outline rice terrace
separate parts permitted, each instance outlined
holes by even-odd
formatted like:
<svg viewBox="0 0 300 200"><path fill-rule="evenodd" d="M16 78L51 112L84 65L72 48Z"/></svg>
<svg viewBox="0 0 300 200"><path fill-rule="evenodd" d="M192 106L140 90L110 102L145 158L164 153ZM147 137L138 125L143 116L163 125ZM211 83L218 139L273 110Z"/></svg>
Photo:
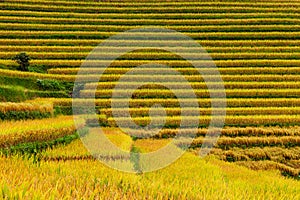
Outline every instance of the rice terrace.
<svg viewBox="0 0 300 200"><path fill-rule="evenodd" d="M300 200L300 1L296 0L174 0L0 0L0 199L200 199L277 199Z"/></svg>

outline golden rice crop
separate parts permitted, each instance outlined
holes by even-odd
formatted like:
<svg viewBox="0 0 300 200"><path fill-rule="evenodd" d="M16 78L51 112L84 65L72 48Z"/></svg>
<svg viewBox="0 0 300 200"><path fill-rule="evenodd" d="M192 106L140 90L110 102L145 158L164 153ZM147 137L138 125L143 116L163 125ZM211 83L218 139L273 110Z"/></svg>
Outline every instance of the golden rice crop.
<svg viewBox="0 0 300 200"><path fill-rule="evenodd" d="M109 19L225 19L236 19L259 18L299 18L300 15L297 13L287 13L277 12L273 13L259 12L249 12L247 13L72 13L72 18L87 18L102 19L100 18ZM47 12L40 11L6 10L1 11L2 16L10 16L43 17L58 17L65 18L70 17L70 13L61 12L57 11ZM199 2L188 2L189 5ZM289 2L278 2L282 5ZM84 2L72 2L72 4L82 3ZM290 2L290 3L294 5L298 3L295 2ZM166 5L172 4L174 2L168 2ZM154 3L165 4L162 2L156 2ZM113 5L113 2L109 2L109 5ZM216 2L209 2L209 4L213 4ZM124 2L118 2L118 4L122 4ZM224 2L218 2L218 4L222 4ZM106 4L106 2L102 2L102 4ZM200 3L204 4L207 2L202 2ZM186 2L181 2L182 5ZM89 3L88 1L83 3ZM143 3L139 2L139 5ZM274 6L275 2L272 2ZM130 3L129 1L125 3Z"/></svg>
<svg viewBox="0 0 300 200"><path fill-rule="evenodd" d="M10 44L14 40L8 40L8 45L0 45L0 50L3 52L17 52L21 51L36 52L50 52L48 51L55 52L89 52L95 48L95 45L90 45L86 44L85 46L62 46L58 45L46 46L41 45L33 46L29 45L32 40L28 40L29 44L27 45L14 45ZM259 53L257 52L266 53L287 53L298 52L300 51L300 47L294 46L273 46L269 47L261 46L254 47L248 46L243 46L221 47L223 46L217 47L209 46L204 48L208 53L237 52L241 52L248 53L253 52ZM192 52L196 49L191 47L189 48L183 48L169 47L169 49L184 52ZM103 46L102 49L106 50L110 49L112 53L118 51L127 49L122 47L115 47L115 48L107 46ZM159 50L157 51L152 50L152 52L159 52ZM142 50L138 52L148 52ZM36 40L37 43L42 42L37 40ZM67 40L62 40L62 44L64 41L69 41ZM46 43L50 41L45 40ZM232 41L234 45L235 41ZM77 40L73 43L78 42ZM149 54L151 52L148 50ZM93 41L90 42L93 44Z"/></svg>
<svg viewBox="0 0 300 200"><path fill-rule="evenodd" d="M70 158L75 159L76 157L80 159L83 158L87 158L91 159L88 156L92 155L90 153L85 147L81 140L77 139L72 142L68 145L60 145L55 148L51 149L49 149L40 153L41 157L46 160L51 159L59 161L60 159L58 158L63 158L65 159ZM125 151L130 152L130 151L132 144L132 140L129 135L127 135L123 133L119 130L117 130L113 128L102 128L102 130L106 137L114 144ZM93 129L89 131L95 131Z"/></svg>
<svg viewBox="0 0 300 200"><path fill-rule="evenodd" d="M74 81L74 76L62 75L57 75L56 77L52 75L39 73L32 72L28 72L24 73L24 72L10 70L0 69L0 72L2 76L14 77L25 78L32 78L49 79L59 80L68 81Z"/></svg>
<svg viewBox="0 0 300 200"><path fill-rule="evenodd" d="M212 150L213 155L218 155L221 159L225 160L229 158L233 160L230 161L243 161L268 160L266 159L272 160L272 161L281 163L286 164L285 162L288 162L288 160L300 160L300 147L287 148L277 147L267 147L259 148L261 147L246 148L248 149L234 147L229 150L215 149Z"/></svg>
<svg viewBox="0 0 300 200"><path fill-rule="evenodd" d="M300 91L298 84L300 80L300 2L296 0L278 0L251 2L182 1L144 1L134 2L130 0L107 2L69 0L6 0L1 2L0 25L0 65L10 68L16 68L18 64L10 59L20 51L25 51L32 57L31 66L41 65L50 68L47 74L13 71L0 69L4 82L13 78L48 79L73 82L80 67L89 51L110 36L126 30L148 26L168 28L183 32L204 47L213 59L221 74L227 94L227 102L225 126L217 143L218 149L213 149L212 153L223 160L232 161L255 170L270 170L266 172L249 170L234 163L226 163L211 156L202 159L188 152L170 166L153 173L129 174L111 169L96 161L87 150L79 139L66 146L61 145L56 149L49 148L44 152L36 152L39 159L37 166L32 160L20 159L21 155L5 157L0 157L0 196L5 199L263 199L300 199L299 189L300 185L297 181L281 177L280 173L290 176L299 177L300 127L291 125L300 125ZM221 99L210 99L203 79L189 63L171 54L146 50L139 52L129 53L113 63L105 72L99 83L97 73L103 72L105 68L96 68L96 62L78 80L92 82L87 85L81 93L91 97L93 87L97 87L96 95L106 99L96 99L95 104L103 121L108 122L112 126L116 125L112 113L110 95L120 76L138 65L154 62L152 58L161 59L158 63L177 68L191 84L199 98L200 115L197 119L203 127L209 124L211 117L211 102L225 102ZM140 125L146 125L152 120L148 116L150 107L156 103L161 104L169 115L166 124L167 128L155 135L159 140L153 138L133 141L131 137L114 128L106 128L105 133L111 142L128 152L136 148L142 153L153 151L166 144L179 132L180 136L188 136L193 131L189 128L181 130L177 128L181 121L181 111L194 111L190 108L177 108L179 104L170 91L157 89L155 85L148 85L143 89L135 92L134 98L148 97L153 99L130 99L130 110L134 122ZM5 148L22 143L51 140L72 134L76 131L72 116L66 116L45 120L32 120L0 123L0 148ZM0 103L0 112L19 111L53 112L53 106L72 110L72 99L58 99L37 99L22 103ZM143 44L134 39L139 33L132 35L132 40L116 40L112 45L116 51L122 50L121 44L129 44L138 47L146 48L154 43L164 46L169 46L190 56L194 49L176 49L183 41L167 40L147 41ZM123 84L130 86L152 77L144 75L154 69L146 69ZM202 145L208 128L198 128L197 137L192 143L193 151ZM217 88L216 77L210 73L209 67L201 69L207 73L207 85ZM115 99L116 111L125 111L123 106L124 99ZM94 99L74 99L83 108ZM161 81L175 84L171 76L157 76ZM192 101L184 90L178 86L179 92L187 97L183 100L186 104ZM148 131L135 130L143 136L147 136ZM133 163L127 158L126 165L131 168ZM105 152L112 159L120 156ZM160 120L160 115L152 118L154 122ZM104 60L99 60L101 64L109 63ZM118 118L125 122L132 119ZM106 56L114 56L113 50ZM216 109L218 113L222 113L222 109ZM89 133L94 134L99 133L93 130ZM102 48L108 51L110 46ZM187 117L192 123L193 117ZM160 34L166 38L167 34Z"/></svg>
<svg viewBox="0 0 300 200"><path fill-rule="evenodd" d="M89 52L95 48L95 46L45 46L39 45L41 46L22 45L16 46L18 45L2 45L1 44L0 49L3 53L4 51L9 52L18 52L22 51L31 52L50 52L48 51L55 52Z"/></svg>
<svg viewBox="0 0 300 200"><path fill-rule="evenodd" d="M228 137L220 137L217 141L216 147L227 149L229 147L237 147L237 146L241 147L245 146L246 147L257 146L261 147L266 146L279 146L286 147L295 146L299 146L300 142L300 137L298 136L287 136L277 137L270 136L268 137L234 137L236 138ZM195 139L194 139L191 145L192 149L193 148L201 147L204 141L204 137L199 137ZM177 145L182 146L180 145L185 145L183 141L182 141Z"/></svg>
<svg viewBox="0 0 300 200"><path fill-rule="evenodd" d="M80 158L84 158L90 156L92 156L91 155L88 150L84 147L84 145L80 139L76 139L69 144L67 145L59 145L55 148L51 149L47 149L46 151L40 152L40 157L44 159L45 160L52 160L56 159L58 161L62 159L60 158L76 158L74 157Z"/></svg>
<svg viewBox="0 0 300 200"><path fill-rule="evenodd" d="M300 114L300 107L239 107L235 108L226 108L226 115L296 115ZM171 108L152 108L152 111L160 111L165 110L167 115L170 116L180 116L183 111L186 113L193 113L194 110L195 112L195 108L187 108L173 107L175 108L169 107ZM129 108L129 112L131 115L131 117L138 117L147 116L149 115L150 107L145 107L143 108ZM199 111L200 116L205 115L211 115L212 111L212 108L200 108ZM107 108L105 109L100 109L100 113L106 115L104 116L111 117L112 115L112 110L111 108ZM113 108L115 112L121 112L126 110L123 108ZM214 108L214 113L222 113L223 109Z"/></svg>
<svg viewBox="0 0 300 200"><path fill-rule="evenodd" d="M231 98L226 100L228 107L300 107L300 102L299 98L258 98L260 99L254 98ZM178 100L174 99L131 99L130 102L130 106L135 107L150 107L154 104L160 104L164 107L178 107ZM108 108L111 104L111 99L95 99L97 100L91 99L75 99L74 102L78 104L79 102L82 106L89 105L94 101L96 106L104 108ZM65 98L61 98L51 99L45 99L51 102L53 102L54 106L72 106L72 99ZM199 107L211 107L211 99L207 99L203 98L204 99L199 99ZM186 99L181 100L186 103L193 100ZM118 102L122 103L123 100L116 99L115 102L118 103ZM223 100L214 99L213 101L217 103L218 101L223 102ZM28 102L34 102L33 100ZM118 108L118 106L115 107Z"/></svg>
<svg viewBox="0 0 300 200"><path fill-rule="evenodd" d="M53 105L49 103L49 104L28 103L17 103L9 102L1 103L0 101L0 111L1 113L5 113L11 111L19 111L17 112L24 111L38 111L44 113L44 112L53 113Z"/></svg>
<svg viewBox="0 0 300 200"><path fill-rule="evenodd" d="M12 31L0 30L0 37L9 39L22 38L32 38L32 37L40 39L100 39L105 39L117 33L112 31L108 32L104 31L100 32L96 31L40 31ZM232 38L237 39L255 39L259 38L263 39L300 39L298 31L290 32L271 31L263 33L263 38L261 32L216 32L194 33L184 33L188 36L194 39L227 39L227 40ZM147 35L152 36L156 33L146 32L148 33L141 33L127 34L128 38L137 38L138 36L142 36ZM161 33L156 37L164 37L167 39L170 33ZM30 19L25 18L29 21Z"/></svg>
<svg viewBox="0 0 300 200"><path fill-rule="evenodd" d="M264 52L255 53L249 52L243 53L237 52L239 53L233 52L235 53L212 53L208 54L215 60L238 59L300 59L300 53L295 52L289 53L272 53L268 52L264 53ZM31 57L33 59L76 59L81 60L87 57L89 52L49 52L27 52ZM144 52L142 53L130 53L123 56L122 55L122 59L135 60L171 60L169 61L176 60L181 60L182 58L177 55L168 53L160 53L158 52L154 53ZM1 59L8 59L14 56L18 52L0 52ZM182 55L189 57L196 57L200 55L193 53L182 53ZM107 57L117 55L112 53L110 54L106 54Z"/></svg>
<svg viewBox="0 0 300 200"><path fill-rule="evenodd" d="M291 82L288 81L284 82L226 82L222 83L216 82L192 82L188 84L194 89L207 89L208 87L213 88L219 88L221 83L222 85L223 83L225 89L257 89L255 88L264 89L287 89L287 88L291 89L295 89L299 88L299 85L295 82ZM84 89L87 90L91 90L97 88L97 90L101 90L114 89L117 83L118 82L102 82L100 83L86 83ZM118 83L121 85L128 85L128 88L132 88L135 87L141 83L127 82ZM148 84L142 87L145 89L153 89L157 88L157 84L153 83L150 83L144 82ZM181 89L186 86L182 86L176 82L168 82L168 86L176 87L177 89Z"/></svg>
<svg viewBox="0 0 300 200"><path fill-rule="evenodd" d="M259 126L282 125L280 126L289 125L300 125L299 115L262 115L240 116L231 116L227 115L225 118L225 125L230 126ZM195 120L197 120L200 126L207 127L211 120L212 116L203 116L197 117L187 116L167 116L164 126L168 128L176 128L180 127L182 117L186 120L185 128L196 127ZM137 125L142 126L147 126L150 122L154 123L156 122L159 126L164 124L160 124L162 120L161 121L162 116L154 116L152 117L143 117L125 118L118 117L120 118L108 118L107 120L109 125L113 127L117 127L116 121L122 124L126 124L126 122L134 121ZM219 116L214 116L214 120L219 118L221 119L223 118ZM132 127L127 127L130 128Z"/></svg>
<svg viewBox="0 0 300 200"><path fill-rule="evenodd" d="M217 18L217 19L212 18L212 19L165 19L145 19L141 18L129 19L124 19L116 18L112 19L106 18L81 18L67 17L69 18L61 17L41 17L7 16L0 16L0 21L11 22L23 22L28 23L27 19L33 23L62 24L62 23L69 24L80 24L115 25L153 25L161 25L165 26L182 25L190 26L201 25L242 25L246 24L251 25L276 24L299 24L299 19L295 18L273 18L273 16L268 18L256 18L256 17L244 19ZM225 14L221 10L218 14ZM206 7L207 10L210 7ZM137 8L131 8L133 10ZM102 11L101 13L106 13ZM169 14L173 12L168 12ZM110 12L106 12L107 14ZM201 10L205 11L204 9ZM130 14L129 12L126 13Z"/></svg>
<svg viewBox="0 0 300 200"><path fill-rule="evenodd" d="M231 75L238 74L243 75L252 74L282 74L280 75L287 74L296 74L300 73L300 68L298 67L275 67L277 68L271 67L264 67L260 68L256 67L226 67L224 68L218 68L219 72L223 75ZM104 72L107 74L122 74L127 72L131 70L132 68L125 67L123 68L108 68L104 70L105 69L97 68L93 68L81 69L81 71L87 74L99 73L103 73ZM48 69L48 73L51 74L77 74L79 70L79 68L71 68L65 67L63 68L54 68ZM198 73L197 69L190 67L174 67L174 69L183 74L190 74L188 75L198 74ZM159 70L162 74L167 69L163 68L150 68L148 69L135 69L137 73L138 72L143 73L141 74L148 72L155 72ZM208 73L212 69L206 68L201 68L202 72ZM110 84L108 83L100 83L103 84ZM251 83L254 84L256 83Z"/></svg>
<svg viewBox="0 0 300 200"><path fill-rule="evenodd" d="M114 92L121 96L125 96L128 94L132 94L131 98L146 98L144 99L151 98L176 98L175 94L182 98L190 98L191 92L183 89L174 90L162 89L147 89L131 90L127 89L119 90L112 90L106 89L104 90L96 90L96 92L92 90L81 90L80 93L81 97L91 98L94 96L97 98L108 98L112 97L113 92ZM225 91L216 89L211 90L203 89L194 90L194 94L199 98L209 98L211 95L216 94L214 95L226 93L226 98L234 98L241 97L239 98L252 97L260 98L263 97L269 97L273 98L278 97L296 97L300 96L300 89L226 89Z"/></svg>
<svg viewBox="0 0 300 200"><path fill-rule="evenodd" d="M2 69L0 69L1 74L5 76L14 77L21 77L25 78L26 77L46 79L52 79L66 81L73 81L77 78L82 81L93 80L97 81L100 78L99 75L85 75L81 76L69 75L63 75L45 74L30 72L25 72L27 73L22 72ZM228 82L232 82L247 81L245 82L254 81L273 81L271 82L278 81L298 81L300 80L299 76L295 75L279 75L275 74L271 75L260 74L258 75L222 75L222 80ZM66 60L35 60L32 64L56 65L64 65L69 66L73 64L75 66L81 63L81 61L72 60L74 61ZM105 82L110 81L116 81L122 76L119 74L103 74L100 80ZM186 75L185 78L189 81L193 82L198 81L203 81L203 77L196 75ZM163 81L170 81L171 76L164 76L156 76ZM218 76L207 76L206 79L210 82L214 82ZM0 60L0 64L15 65L12 61L6 61ZM130 76L136 79L136 81L141 81L146 78L138 77Z"/></svg>
<svg viewBox="0 0 300 200"><path fill-rule="evenodd" d="M163 13L179 13L177 12L186 13L193 13L197 12L206 13L222 13L226 12L227 13L232 10L232 6L228 5L229 6L209 6L205 5L203 6L199 6L187 5L179 7L175 5L171 6L143 6L135 7L129 6L119 7L111 5L107 5L99 7L95 6L82 6L76 7L78 6L57 5L49 4L51 5L40 4L34 5L26 3L21 4L15 3L11 3L7 2L9 3L5 3L6 8L14 9L16 7L23 10L33 10L37 9L41 11L47 11L58 10L66 12L76 12L93 13L97 12L112 13L125 13L123 12L132 13L136 13L137 8L139 12L148 13L158 12ZM236 5L235 8L235 12L294 12L298 10L292 6L286 7L277 7L273 5L272 7L250 6L246 6L244 5L240 6Z"/></svg>
<svg viewBox="0 0 300 200"><path fill-rule="evenodd" d="M249 82L255 81L266 82L270 81L272 82L293 81L298 82L300 79L299 75L281 75L277 74L271 75L267 75L263 74L263 75L257 74L259 75L220 75L222 76L214 75L208 75L204 76L196 75L185 75L183 76L187 81L192 82L203 82L205 77L205 82L216 82L220 80L220 76L224 82L242 82L240 81ZM161 82L172 82L174 78L174 75L156 75L155 77L151 75L142 75L144 76L136 75L131 75L126 77L123 81L128 82L143 82L153 80L158 83ZM121 78L122 74L105 74L101 75L91 74L86 75L82 74L77 76L76 75L77 80L83 81L87 82L89 80L95 82L99 80L102 82L110 82L117 81ZM75 75L61 75L56 79L66 77L75 79ZM47 75L50 77L57 77L54 75Z"/></svg>
<svg viewBox="0 0 300 200"><path fill-rule="evenodd" d="M236 137L246 137L257 136L255 137L264 136L300 136L300 127L298 126L293 126L289 127L224 127L221 131L221 136ZM175 135L182 136L190 135L195 130L186 128L187 129L168 129L166 128L159 131L155 131L158 133L153 137L160 138L165 138L174 137ZM200 128L199 130L198 128L196 135L199 136L204 136L208 134L208 129L204 128ZM134 133L135 132L136 135L140 134L145 136L150 135L146 130L135 131L136 130L129 130Z"/></svg>
<svg viewBox="0 0 300 200"><path fill-rule="evenodd" d="M35 24L13 23L0 23L0 28L3 30L34 30L45 31L49 30L54 31L60 30L69 31L109 31L107 32L116 31L124 31L136 28L140 28L140 26L126 25L102 25L70 24ZM186 32L200 32L198 31L205 32L225 32L248 31L252 32L255 31L297 31L300 29L299 25L278 25L225 25L221 26L217 25L191 25L189 26L183 25L165 26L165 28L173 29L177 31Z"/></svg>
<svg viewBox="0 0 300 200"><path fill-rule="evenodd" d="M1 132L0 135L0 147L3 148L23 143L41 141L46 141L56 139L68 135L72 135L76 130L74 123L73 116L62 116L62 117L46 119L38 120L32 120L12 122L10 121L2 122L0 125Z"/></svg>
<svg viewBox="0 0 300 200"><path fill-rule="evenodd" d="M273 59L275 60L269 59L271 60L265 59L261 59L255 60L226 60L214 61L215 65L219 67L296 67L300 65L300 60L285 60L283 59L279 60ZM83 60L33 60L31 64L43 64L51 66L52 65L57 67L62 66L78 67L81 66ZM139 61L133 60L122 60L118 61L114 61L110 67L130 67L145 64L153 61L149 60L143 60ZM191 64L186 61L174 61L160 61L157 63L168 65L174 67L191 67ZM107 63L107 61L103 61L99 60L95 61L87 61L87 63L92 62L95 64L99 63L100 64ZM8 64L13 62L6 60L0 60L4 63L7 62ZM202 63L204 67L206 62L211 63L207 61L203 60ZM97 65L91 65L92 67Z"/></svg>
<svg viewBox="0 0 300 200"><path fill-rule="evenodd" d="M133 2L123 1L125 2L101 2L101 5L116 6L116 5L129 6L135 7L144 6L180 6L178 5L185 6L205 6L203 5L209 6L213 6L211 5L218 6L232 6L237 4L233 2L216 2L212 1L202 2L186 2L182 1L172 2L140 2L139 3ZM255 7L277 7L293 5L294 6L299 4L294 2L283 2L279 4L273 1L274 2L257 2L255 3ZM64 5L80 7L81 6L97 6L100 4L93 2L79 2L59 1L55 4L58 5L62 6ZM19 1L13 0L8 1L11 3L17 3L22 2L28 4L37 4L48 5L52 5L52 2L50 1L32 0L34 1L25 0ZM254 5L249 2L239 2L238 5L241 6L252 6Z"/></svg>
<svg viewBox="0 0 300 200"><path fill-rule="evenodd" d="M281 47L296 47L300 45L300 40L295 39L293 40L276 39L270 40L265 40L253 39L249 40L245 39L246 40L195 40L198 42L205 48L211 47L215 48L226 47L233 47L240 48L241 46L246 47L264 47L268 46ZM42 45L46 45L55 46L53 45L62 46L71 46L75 45L91 46L91 45L96 46L104 40L98 39L86 39L82 40L78 39L74 40L68 39L28 39L30 38L24 39L6 39L2 38L0 42L1 45L35 45L33 46ZM180 46L181 41L160 41L150 40L143 43L148 44L156 44L158 43L162 45L167 45L171 47L174 46ZM118 41L120 40L116 41L115 40L115 44L122 42L123 45L127 44L139 46L141 45L139 41L130 40Z"/></svg>
<svg viewBox="0 0 300 200"><path fill-rule="evenodd" d="M191 154L185 154L184 156L168 167L156 172L148 173L138 176L134 174L123 173L106 167L102 164L96 161L89 160L58 162L42 162L37 166L28 161L15 158L0 158L0 172L3 177L0 181L0 195L9 198L42 198L44 199L55 198L59 199L68 197L74 199L83 198L110 199L114 198L125 199L142 199L145 197L149 199L185 199L189 198L196 199L200 199L204 197L207 199L235 199L240 198L247 199L254 197L265 199L272 199L276 198L287 199L293 199L298 193L299 183L295 180L283 178L278 172L272 172L254 171L229 163L211 158L203 160ZM224 184L224 177L226 177L227 184ZM206 180L204 181L194 181L196 180ZM213 184L214 189L211 189ZM185 188L184 193L182 188Z"/></svg>
<svg viewBox="0 0 300 200"><path fill-rule="evenodd" d="M287 166L283 164L272 161L271 161L265 160L267 161L237 161L236 164L243 166L245 166L251 169L256 170L266 170L279 169L279 170L287 173L295 177L298 177L300 172L300 170L299 169L295 169L291 167Z"/></svg>
<svg viewBox="0 0 300 200"><path fill-rule="evenodd" d="M282 173L286 173L290 176L298 177L300 171L299 167L287 164L298 160L292 160L299 158L299 147L288 148L290 149L279 147L264 147L262 148L258 147L246 148L248 149L235 147L229 148L231 147L226 146L227 149L230 148L230 150L218 149L214 148L210 153L211 154L218 157L218 158L226 161L235 162L256 170L260 169L268 170L277 169L281 171ZM135 146L139 147L143 152L151 152L161 148L171 142L169 139L140 139L135 142ZM273 165L261 165L264 160L271 160ZM199 149L192 150L198 156L199 154ZM256 161L256 168L251 165L252 161Z"/></svg>

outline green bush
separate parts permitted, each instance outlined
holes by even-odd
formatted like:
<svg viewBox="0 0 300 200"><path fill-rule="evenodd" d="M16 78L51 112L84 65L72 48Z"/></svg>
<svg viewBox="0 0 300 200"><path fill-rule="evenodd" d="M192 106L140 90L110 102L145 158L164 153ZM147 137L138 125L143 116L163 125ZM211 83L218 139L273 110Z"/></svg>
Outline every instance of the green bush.
<svg viewBox="0 0 300 200"><path fill-rule="evenodd" d="M12 85L16 86L20 86L25 88L27 89L36 90L40 89L37 87L36 80L37 79L31 78L26 78L16 77L0 76L0 85L8 85L12 86Z"/></svg>
<svg viewBox="0 0 300 200"><path fill-rule="evenodd" d="M54 109L54 114L55 116L60 115L72 115L72 107L68 106L55 106Z"/></svg>
<svg viewBox="0 0 300 200"><path fill-rule="evenodd" d="M28 71L30 72L43 73L47 73L47 71L48 67L44 65L31 65L28 67Z"/></svg>
<svg viewBox="0 0 300 200"><path fill-rule="evenodd" d="M25 101L27 99L23 88L15 86L1 86L0 84L0 101L5 102L16 102Z"/></svg>
<svg viewBox="0 0 300 200"><path fill-rule="evenodd" d="M44 91L32 90L30 91L26 91L26 95L27 99L31 99L40 97L41 98L67 98L71 96L64 91Z"/></svg>
<svg viewBox="0 0 300 200"><path fill-rule="evenodd" d="M37 80L37 84L39 88L40 89L44 91L47 90L57 91L61 90L65 90L65 88L59 81L55 80L50 80L44 79L46 80L38 79Z"/></svg>
<svg viewBox="0 0 300 200"><path fill-rule="evenodd" d="M142 169L140 165L140 151L141 153L140 149L135 146L132 146L130 154L130 160L133 164L134 170L135 170L137 174L142 174L142 172L143 174Z"/></svg>
<svg viewBox="0 0 300 200"><path fill-rule="evenodd" d="M23 71L28 71L29 64L30 58L25 52L22 52L16 55L16 56L11 59L15 61L19 64L18 70Z"/></svg>
<svg viewBox="0 0 300 200"><path fill-rule="evenodd" d="M3 113L4 112L0 112L0 120L18 120L35 119L48 118L52 116L53 115L49 112L31 111L21 111L23 112L17 111L10 111Z"/></svg>

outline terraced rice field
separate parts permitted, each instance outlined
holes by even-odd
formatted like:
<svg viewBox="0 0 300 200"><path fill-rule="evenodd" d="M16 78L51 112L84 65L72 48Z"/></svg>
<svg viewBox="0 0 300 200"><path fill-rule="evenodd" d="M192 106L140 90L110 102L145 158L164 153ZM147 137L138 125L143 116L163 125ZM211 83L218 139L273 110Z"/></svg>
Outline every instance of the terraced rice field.
<svg viewBox="0 0 300 200"><path fill-rule="evenodd" d="M0 102L0 132L1 164L0 195L4 198L47 198L135 199L299 199L300 152L300 0L244 1L236 0L214 1L162 1L145 0L139 1L19 0L0 0ZM196 57L195 49L182 47L183 41L171 39L168 33L159 33L165 40L155 40L153 32L128 34L128 39L112 41L113 46L103 46L102 51L109 50L106 59L85 61L92 66L79 70L86 58L95 47L113 35L137 28L165 28L175 30L189 36L204 48L211 57L219 72L223 82L219 82L218 77L210 67L211 60L203 58L202 76L193 65L182 57L174 53L151 48L153 44L165 46L188 57ZM133 155L154 151L170 142L177 135L187 137L192 131L189 126L179 131L182 118L198 122L198 131L186 154L172 165L157 172L143 173L143 168ZM105 135L115 144L131 155L127 157L123 155L105 154L106 159L116 163L123 161L127 167L135 170L137 174L128 174L110 169L97 161L85 148L77 137L95 132L93 126L99 122L104 129ZM213 113L221 119L224 110L210 107L223 103L225 99L211 99L211 94L218 94L224 85L226 96L226 115L221 135L208 157L203 159L198 158L198 153L204 142ZM133 130L136 137L131 137L120 130L116 121L128 124L130 130L130 120L143 127L161 119L164 110L167 116L163 129L152 135L150 131ZM97 121L85 117L81 122L82 129L76 131L72 115L72 103L80 103L83 107L95 101ZM176 81L176 76L160 65L168 65L188 81L196 96L199 107L199 116L181 115L194 112L194 107L181 108L175 93L180 95L184 104L189 105L193 100L183 83ZM18 64L10 58L21 52L26 52L31 58L28 72L16 71ZM124 97L132 92L129 104L130 119L125 117L114 117L113 111L125 112ZM109 58L117 56L127 45L141 48L120 56L106 68ZM158 66L139 68L119 84L123 76L138 66L155 62ZM116 92L122 97L117 99L111 98L118 83L122 88ZM73 90L75 79L86 84L81 88ZM164 84L177 89L173 91L159 84ZM149 38L141 44L138 38L145 37ZM188 145L183 142L176 145L180 148ZM150 110L154 110L157 115L150 116ZM72 100L74 93L80 98ZM163 107L153 108L157 103ZM112 109L112 101L116 107ZM84 124L92 126L87 128Z"/></svg>

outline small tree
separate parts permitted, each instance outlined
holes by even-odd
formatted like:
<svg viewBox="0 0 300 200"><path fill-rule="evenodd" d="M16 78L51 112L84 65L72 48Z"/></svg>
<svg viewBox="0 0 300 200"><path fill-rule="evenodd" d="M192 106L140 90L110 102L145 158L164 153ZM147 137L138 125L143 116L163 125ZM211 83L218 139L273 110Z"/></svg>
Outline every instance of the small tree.
<svg viewBox="0 0 300 200"><path fill-rule="evenodd" d="M28 71L29 64L30 58L25 52L22 52L18 54L14 57L13 56L13 60L17 62L19 65L18 70L23 71Z"/></svg>

